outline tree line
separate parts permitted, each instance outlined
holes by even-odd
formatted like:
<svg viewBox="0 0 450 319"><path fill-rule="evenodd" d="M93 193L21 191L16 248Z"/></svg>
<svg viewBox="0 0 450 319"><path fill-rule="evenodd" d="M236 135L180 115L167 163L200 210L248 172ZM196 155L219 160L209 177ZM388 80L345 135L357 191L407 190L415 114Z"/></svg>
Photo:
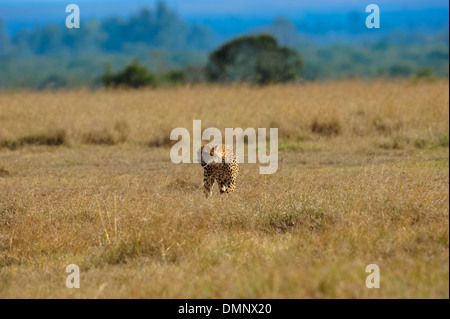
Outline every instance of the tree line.
<svg viewBox="0 0 450 319"><path fill-rule="evenodd" d="M297 81L300 77L303 61L297 52L287 47L280 46L275 38L269 35L257 35L240 37L226 43L210 54L206 67L198 71L203 81L220 83L243 82L262 85L274 83ZM193 69L182 69L164 73L158 77L153 74L144 66L136 60L119 72L113 73L110 65L106 65L105 72L101 79L104 85L108 87L129 87L156 86L161 83L172 85L186 83L188 75Z"/></svg>
<svg viewBox="0 0 450 319"><path fill-rule="evenodd" d="M164 1L160 1L153 10L146 8L141 9L138 13L128 18L112 17L100 21L95 19L84 21L82 27L78 29L69 29L60 24L50 24L42 26L37 26L31 30L21 29L13 35L9 36L4 23L0 20L0 56L23 55L31 54L38 55L78 54L82 52L120 52L127 49L131 49L135 46L144 46L148 48L163 48L169 50L185 50L189 49L202 50L210 50L213 45L213 35L211 29L204 25L191 25L182 20L176 13L172 11Z"/></svg>
<svg viewBox="0 0 450 319"><path fill-rule="evenodd" d="M183 20L161 0L155 7L142 9L128 18L111 17L100 20L82 21L81 29L68 29L61 25L49 24L28 29L20 29L13 35L9 35L4 24L0 20L0 88L24 87L37 89L54 88L67 88L83 86L96 87L105 85L109 87L129 86L136 87L144 85L153 86L203 82L228 83L237 81L261 84L302 80L335 80L349 78L449 77L448 27L436 30L431 33L388 31L370 37L356 36L353 41L339 39L333 42L324 42L306 35L300 26L285 18L276 18L271 23L253 31L250 35L218 40L221 34L214 34L210 26L191 24Z"/></svg>

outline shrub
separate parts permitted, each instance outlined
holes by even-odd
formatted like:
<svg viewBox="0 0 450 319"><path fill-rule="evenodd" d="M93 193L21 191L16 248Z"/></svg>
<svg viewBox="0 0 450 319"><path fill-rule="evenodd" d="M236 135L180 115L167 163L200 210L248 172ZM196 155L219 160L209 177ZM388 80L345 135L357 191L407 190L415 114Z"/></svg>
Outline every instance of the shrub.
<svg viewBox="0 0 450 319"><path fill-rule="evenodd" d="M425 67L420 69L416 72L416 76L419 78L422 78L431 79L435 77L434 70L432 67Z"/></svg>
<svg viewBox="0 0 450 319"><path fill-rule="evenodd" d="M183 70L173 70L162 75L162 81L167 84L172 85L178 85L183 84L186 82L186 78L185 73Z"/></svg>
<svg viewBox="0 0 450 319"><path fill-rule="evenodd" d="M19 145L43 145L56 146L64 144L66 139L66 131L62 129L58 129L56 130L52 130L48 132L40 132L33 134L27 135L23 137L18 140Z"/></svg>
<svg viewBox="0 0 450 319"><path fill-rule="evenodd" d="M116 142L112 134L112 133L105 129L101 130L100 129L98 130L93 130L88 132L84 134L82 139L84 143L88 144L103 145L112 145L116 144Z"/></svg>
<svg viewBox="0 0 450 319"><path fill-rule="evenodd" d="M437 146L444 147L449 147L449 135L447 134L442 134L438 136L436 143Z"/></svg>
<svg viewBox="0 0 450 319"><path fill-rule="evenodd" d="M311 131L314 133L326 136L336 136L340 134L341 132L341 126L338 120L334 120L322 122L316 119L311 125Z"/></svg>
<svg viewBox="0 0 450 319"><path fill-rule="evenodd" d="M129 65L125 67L125 69L114 74L111 71L110 65L106 65L105 70L105 74L101 78L103 84L107 87L130 87L135 88L147 86L156 86L156 80L153 74L150 73L145 66L141 65L138 61L135 61Z"/></svg>
<svg viewBox="0 0 450 319"><path fill-rule="evenodd" d="M67 132L63 129L55 129L47 132L38 132L29 134L21 137L17 139L4 139L0 140L0 147L7 148L11 150L14 150L22 146L29 145L40 145L57 146L65 144L66 140Z"/></svg>
<svg viewBox="0 0 450 319"><path fill-rule="evenodd" d="M169 147L173 146L176 142L171 140L169 135L159 135L154 137L148 142L148 146L151 147Z"/></svg>

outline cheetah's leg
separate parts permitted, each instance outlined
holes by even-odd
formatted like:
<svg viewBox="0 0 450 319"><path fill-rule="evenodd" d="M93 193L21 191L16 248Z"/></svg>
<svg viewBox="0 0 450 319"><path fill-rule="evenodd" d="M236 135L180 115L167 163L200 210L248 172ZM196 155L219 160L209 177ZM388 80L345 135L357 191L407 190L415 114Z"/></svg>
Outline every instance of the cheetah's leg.
<svg viewBox="0 0 450 319"><path fill-rule="evenodd" d="M236 186L236 179L234 178L229 181L228 186L226 190L226 192L228 195L232 193L235 190Z"/></svg>
<svg viewBox="0 0 450 319"><path fill-rule="evenodd" d="M235 190L236 186L236 180L239 169L238 165L237 167L236 165L234 175L232 170L229 171L230 178L227 184L226 192L228 196L230 194Z"/></svg>
<svg viewBox="0 0 450 319"><path fill-rule="evenodd" d="M231 177L231 172L227 171L226 173L222 172L221 172L220 176L217 180L217 181L219 185L220 194L228 194L227 190L229 186L229 180Z"/></svg>
<svg viewBox="0 0 450 319"><path fill-rule="evenodd" d="M212 176L205 170L204 173L204 192L207 198L209 196L211 192L211 188L213 187L215 180L216 179Z"/></svg>

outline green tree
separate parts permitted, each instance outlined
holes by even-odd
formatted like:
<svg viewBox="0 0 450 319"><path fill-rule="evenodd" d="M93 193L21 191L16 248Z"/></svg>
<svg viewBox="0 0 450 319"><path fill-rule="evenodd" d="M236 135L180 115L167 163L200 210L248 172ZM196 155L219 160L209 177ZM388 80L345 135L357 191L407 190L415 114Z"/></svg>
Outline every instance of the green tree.
<svg viewBox="0 0 450 319"><path fill-rule="evenodd" d="M206 69L207 78L211 81L216 82L246 82L258 84L263 84L293 81L299 78L303 63L301 58L296 51L286 47L280 47L276 39L269 35L261 35L257 36L243 36L225 44L209 56L209 60Z"/></svg>
<svg viewBox="0 0 450 319"><path fill-rule="evenodd" d="M156 80L154 76L149 72L145 66L141 65L138 61L135 61L125 67L125 69L115 74L111 72L111 68L109 64L105 66L105 72L101 79L103 83L106 87L129 87L136 88L146 86L156 86Z"/></svg>

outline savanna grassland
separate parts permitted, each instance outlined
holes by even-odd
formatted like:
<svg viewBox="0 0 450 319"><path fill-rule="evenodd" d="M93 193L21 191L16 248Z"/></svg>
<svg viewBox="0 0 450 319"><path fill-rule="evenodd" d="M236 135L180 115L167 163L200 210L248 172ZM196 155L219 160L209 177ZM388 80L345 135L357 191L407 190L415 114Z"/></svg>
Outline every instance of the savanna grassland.
<svg viewBox="0 0 450 319"><path fill-rule="evenodd" d="M241 86L203 86L117 91L0 91L0 298L449 298L449 96L447 79L428 82L355 81L257 87ZM279 128L279 171L272 175L260 175L257 164L242 164L236 192L229 197L221 197L216 186L211 198L205 199L202 189L203 173L199 164L172 164L169 155L171 143L168 136L173 128L184 127L192 131L193 119L201 119L203 127ZM65 288L68 264L78 264L81 272L81 286L78 290ZM379 290L365 288L368 264L378 264L381 277Z"/></svg>

